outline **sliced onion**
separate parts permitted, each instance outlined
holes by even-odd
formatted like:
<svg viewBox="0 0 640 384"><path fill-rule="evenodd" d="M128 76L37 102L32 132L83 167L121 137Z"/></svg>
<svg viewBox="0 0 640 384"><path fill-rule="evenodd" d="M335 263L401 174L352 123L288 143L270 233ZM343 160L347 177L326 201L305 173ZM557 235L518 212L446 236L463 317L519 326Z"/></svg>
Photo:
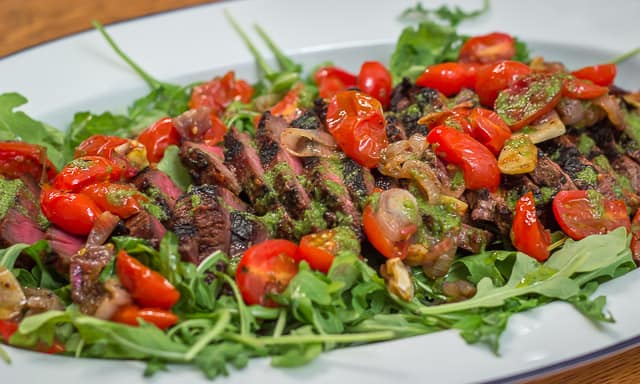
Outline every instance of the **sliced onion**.
<svg viewBox="0 0 640 384"><path fill-rule="evenodd" d="M637 92L633 93L629 93L624 95L623 98L627 103L638 109L640 109L640 92Z"/></svg>
<svg viewBox="0 0 640 384"><path fill-rule="evenodd" d="M450 267L454 261L457 248L454 241L449 238L445 238L435 245L432 248L430 253L432 257L423 264L423 270L427 276L433 279L439 278L445 276L448 272Z"/></svg>
<svg viewBox="0 0 640 384"><path fill-rule="evenodd" d="M451 301L460 301L468 299L474 296L477 291L476 287L472 283L465 280L459 280L455 281L447 281L442 284L442 290L444 294L448 296Z"/></svg>
<svg viewBox="0 0 640 384"><path fill-rule="evenodd" d="M406 301L410 301L413 299L415 291L412 279L411 278L411 272L407 265L404 264L400 258L393 258L388 260L385 264L381 266L380 271L381 274L385 280L388 291Z"/></svg>
<svg viewBox="0 0 640 384"><path fill-rule="evenodd" d="M383 233L382 235L393 242L406 241L416 231L420 218L416 199L410 192L404 189L396 188L392 188L382 192L378 200L378 206L375 213L377 222Z"/></svg>
<svg viewBox="0 0 640 384"><path fill-rule="evenodd" d="M537 166L538 153L537 148L528 135L523 134L519 134L511 137L505 144L499 155L498 162L498 167L503 174L512 175L522 174L532 172Z"/></svg>
<svg viewBox="0 0 640 384"><path fill-rule="evenodd" d="M557 112L553 110L549 113L531 124L526 130L526 133L534 144L546 141L563 135L566 133L566 129L565 125L560 118Z"/></svg>
<svg viewBox="0 0 640 384"><path fill-rule="evenodd" d="M291 154L300 157L309 157L313 156L326 157L332 156L336 154L337 144L331 134L317 130L309 130L294 128L287 128L283 130L280 138L283 148Z"/></svg>
<svg viewBox="0 0 640 384"><path fill-rule="evenodd" d="M620 128L624 127L624 114L620 105L618 98L612 95L608 94L599 97L593 100L593 104L602 108L606 113L610 121L615 127Z"/></svg>
<svg viewBox="0 0 640 384"><path fill-rule="evenodd" d="M26 302L26 298L22 289L12 272L0 265L0 320L8 320L16 317L20 315Z"/></svg>
<svg viewBox="0 0 640 384"><path fill-rule="evenodd" d="M96 310L94 316L104 320L109 320L116 312L121 307L131 303L131 298L128 292L120 284L116 279L110 279L105 282L104 286L107 292L107 297L101 301Z"/></svg>

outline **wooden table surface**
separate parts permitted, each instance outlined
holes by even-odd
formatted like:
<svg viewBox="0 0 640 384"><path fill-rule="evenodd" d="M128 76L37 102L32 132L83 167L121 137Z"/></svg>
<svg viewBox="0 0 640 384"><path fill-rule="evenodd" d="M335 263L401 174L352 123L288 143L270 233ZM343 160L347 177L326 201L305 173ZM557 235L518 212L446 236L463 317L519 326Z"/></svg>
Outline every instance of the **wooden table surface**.
<svg viewBox="0 0 640 384"><path fill-rule="evenodd" d="M0 11L0 57L57 37L63 36L90 28L90 19L97 18L105 24L149 14L192 5L210 2L202 0L56 0L52 1L40 0L2 0ZM640 383L640 346L626 351L576 368L525 382L529 384L561 384Z"/></svg>

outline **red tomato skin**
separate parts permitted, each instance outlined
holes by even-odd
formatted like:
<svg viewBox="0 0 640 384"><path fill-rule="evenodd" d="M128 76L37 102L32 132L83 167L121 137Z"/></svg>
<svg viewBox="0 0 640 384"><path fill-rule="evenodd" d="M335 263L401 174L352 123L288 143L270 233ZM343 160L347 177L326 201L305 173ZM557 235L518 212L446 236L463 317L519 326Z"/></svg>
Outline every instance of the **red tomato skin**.
<svg viewBox="0 0 640 384"><path fill-rule="evenodd" d="M36 181L41 181L44 172L47 181L53 179L57 173L55 166L49 161L46 155L46 148L36 145L23 142L13 141L2 141L0 144L0 174L12 178L18 178L28 174Z"/></svg>
<svg viewBox="0 0 640 384"><path fill-rule="evenodd" d="M587 80L583 80L575 78L570 78L563 82L562 94L563 96L575 99L591 99L608 94L609 88L597 85Z"/></svg>
<svg viewBox="0 0 640 384"><path fill-rule="evenodd" d="M526 65L522 63L513 61L499 61L495 63L487 65L478 69L476 77L475 89L483 106L493 107L495 100L498 96L499 92L507 88L518 78L531 72L530 68Z"/></svg>
<svg viewBox="0 0 640 384"><path fill-rule="evenodd" d="M227 131L227 127L221 119L216 115L213 112L210 117L211 123L211 128L204 132L203 139L204 143L210 146L216 146L222 142Z"/></svg>
<svg viewBox="0 0 640 384"><path fill-rule="evenodd" d="M137 140L145 146L147 154L147 158L150 163L157 163L163 158L166 148L171 145L179 145L181 137L173 122L173 119L168 116L157 121L138 135Z"/></svg>
<svg viewBox="0 0 640 384"><path fill-rule="evenodd" d="M484 145L496 155L499 154L506 141L511 135L511 131L505 122L501 119L499 115L493 111L479 107L473 109L468 117L471 127L470 135Z"/></svg>
<svg viewBox="0 0 640 384"><path fill-rule="evenodd" d="M489 64L501 60L510 60L515 56L516 52L515 40L508 34L498 32L494 32L489 34L472 37L466 41L460 49L459 58L459 62L468 62L485 64Z"/></svg>
<svg viewBox="0 0 640 384"><path fill-rule="evenodd" d="M573 190L569 191L561 191L557 193L552 202L552 209L556 220L562 230L574 240L579 240L593 234L601 234L606 233L620 227L625 227L628 233L631 233L631 222L627 214L626 204L620 200L611 200L602 198L602 213L598 218L594 214L594 210L592 200L589 196L589 191L583 190Z"/></svg>
<svg viewBox="0 0 640 384"><path fill-rule="evenodd" d="M422 75L420 75L416 81L416 85L435 89L447 96L452 96L460 92L461 89L470 83L468 71L462 64L449 62L451 63L442 63L433 65L426 68Z"/></svg>
<svg viewBox="0 0 640 384"><path fill-rule="evenodd" d="M100 156L84 156L74 160L67 164L53 180L53 187L63 191L76 192L88 185L93 183L105 181L116 181L121 179L123 171L122 167L117 165L108 159Z"/></svg>
<svg viewBox="0 0 640 384"><path fill-rule="evenodd" d="M532 257L541 262L547 259L550 254L549 247L551 243L551 237L549 231L545 230L537 216L534 198L532 192L528 192L519 199L516 205L511 233L513 244L516 249Z"/></svg>
<svg viewBox="0 0 640 384"><path fill-rule="evenodd" d="M607 87L613 84L615 77L617 73L617 68L616 64L610 63L597 65L584 67L570 73L578 79L588 80L594 83L594 84Z"/></svg>
<svg viewBox="0 0 640 384"><path fill-rule="evenodd" d="M323 67L318 69L315 74L314 77L316 85L320 85L323 80L329 78L335 78L339 80L346 88L355 86L357 81L356 75L352 74L345 70L341 68L334 66L330 66L328 67Z"/></svg>
<svg viewBox="0 0 640 384"><path fill-rule="evenodd" d="M385 257L390 259L395 257L402 259L406 258L409 242L403 242L403 244L396 244L383 235L383 231L380 227L376 218L374 210L371 204L367 204L363 211L363 228L366 236L373 247Z"/></svg>
<svg viewBox="0 0 640 384"><path fill-rule="evenodd" d="M630 247L632 252L633 258L637 265L640 260L640 210L638 210L633 217L631 224L631 233L632 235Z"/></svg>
<svg viewBox="0 0 640 384"><path fill-rule="evenodd" d="M19 323L14 321L4 320L0 320L0 339L4 341L4 342L8 344L11 337L18 329L19 327Z"/></svg>
<svg viewBox="0 0 640 384"><path fill-rule="evenodd" d="M330 229L310 234L303 236L300 240L296 255L296 260L298 261L305 260L313 270L317 270L324 273L328 272L335 258L335 253L337 250L337 246L334 239L335 235L335 230Z"/></svg>
<svg viewBox="0 0 640 384"><path fill-rule="evenodd" d="M222 77L217 77L206 83L198 85L193 88L189 103L189 107L192 109L205 106L211 108L215 114L219 114L223 112L232 101L240 101L243 103L249 103L254 92L253 88L244 80L236 80L234 71L229 71Z"/></svg>
<svg viewBox="0 0 640 384"><path fill-rule="evenodd" d="M156 308L168 310L179 301L180 294L174 286L163 276L159 273L152 270L127 254L123 249L118 254L116 260L116 272L123 286L130 292L131 296L136 303L146 308Z"/></svg>
<svg viewBox="0 0 640 384"><path fill-rule="evenodd" d="M83 194L71 193L64 192L46 185L41 189L40 202L42 211L46 218L52 223L68 232L79 235L87 235L91 230L95 221L99 217L102 212L92 199Z"/></svg>
<svg viewBox="0 0 640 384"><path fill-rule="evenodd" d="M280 116L289 122L293 121L294 119L298 117L301 112L298 108L299 95L303 88L302 82L297 84L299 85L294 86L279 102L270 109L271 113L276 116Z"/></svg>
<svg viewBox="0 0 640 384"><path fill-rule="evenodd" d="M497 189L500 183L500 173L496 159L489 149L473 138L469 135L447 126L440 126L431 130L427 136L427 141L431 144L436 145L435 152L447 161L460 167L463 172L466 188L473 190L478 190L484 188L494 191Z"/></svg>
<svg viewBox="0 0 640 384"><path fill-rule="evenodd" d="M246 305L261 305L269 307L275 307L279 305L268 296L271 294L281 293L298 271L298 265L294 258L297 252L297 245L287 240L277 239L272 239L252 246L244 253L236 269L235 279Z"/></svg>
<svg viewBox="0 0 640 384"><path fill-rule="evenodd" d="M82 189L81 193L92 199L101 210L110 212L123 219L130 217L142 210L141 202L147 201L147 197L137 191L134 187L124 184L117 184L109 182L100 182L88 186Z"/></svg>
<svg viewBox="0 0 640 384"><path fill-rule="evenodd" d="M93 135L79 144L74 153L74 158L77 158L85 156L99 156L111 159L116 148L129 142L129 140L121 137L102 135Z"/></svg>
<svg viewBox="0 0 640 384"><path fill-rule="evenodd" d="M357 78L357 86L360 90L377 99L385 110L389 106L392 89L392 78L388 69L381 63L377 61L369 61L363 63Z"/></svg>
<svg viewBox="0 0 640 384"><path fill-rule="evenodd" d="M328 106L326 120L327 128L345 154L363 166L369 168L375 167L378 163L383 150L389 145L385 129L386 122L380 102L376 99L357 91L343 91L333 96Z"/></svg>
<svg viewBox="0 0 640 384"><path fill-rule="evenodd" d="M160 329L164 330L176 324L179 319L175 314L167 310L152 308L140 308L134 305L126 305L118 309L118 310L111 318L112 321L133 326L139 326L138 318L155 325Z"/></svg>

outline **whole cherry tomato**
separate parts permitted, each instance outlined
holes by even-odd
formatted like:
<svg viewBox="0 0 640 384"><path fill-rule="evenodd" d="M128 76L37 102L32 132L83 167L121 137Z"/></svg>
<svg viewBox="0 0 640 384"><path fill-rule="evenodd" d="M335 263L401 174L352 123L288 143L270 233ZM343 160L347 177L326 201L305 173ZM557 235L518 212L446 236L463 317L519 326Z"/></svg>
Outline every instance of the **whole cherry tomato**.
<svg viewBox="0 0 640 384"><path fill-rule="evenodd" d="M508 34L497 32L485 35L475 36L468 39L461 47L459 55L459 61L464 62L470 62L486 64L492 63L501 60L511 60L515 55L516 51L515 40Z"/></svg>
<svg viewBox="0 0 640 384"><path fill-rule="evenodd" d="M323 67L317 70L314 75L315 82L318 87L320 97L325 98L330 98L339 92L355 86L357 80L356 76L339 67L331 66Z"/></svg>
<svg viewBox="0 0 640 384"><path fill-rule="evenodd" d="M553 198L552 207L554 216L563 231L568 235L575 240L579 240L589 235L606 233L620 227L625 227L630 234L631 230L631 223L628 216L626 206L624 202L620 200L611 200L607 199L598 192L591 190L573 190L569 191L561 191Z"/></svg>
<svg viewBox="0 0 640 384"><path fill-rule="evenodd" d="M613 82L617 73L617 68L616 64L609 63L607 64L603 64L585 67L572 72L570 73L578 79L589 80L597 85L604 86L610 86Z"/></svg>
<svg viewBox="0 0 640 384"><path fill-rule="evenodd" d="M82 189L81 193L91 198L101 210L110 212L121 218L125 219L134 215L142 210L141 203L147 201L148 198L130 185L107 182L100 182L86 186Z"/></svg>
<svg viewBox="0 0 640 384"><path fill-rule="evenodd" d="M118 310L111 318L112 321L134 326L138 326L138 319L141 319L158 327L163 330L175 325L179 320L177 316L170 311L156 308L140 308L134 305L126 305L118 309Z"/></svg>
<svg viewBox="0 0 640 384"><path fill-rule="evenodd" d="M392 79L389 70L381 63L377 61L369 61L362 64L357 79L357 87L362 91L378 100L382 104L383 108L387 108L389 105L392 88Z"/></svg>
<svg viewBox="0 0 640 384"><path fill-rule="evenodd" d="M481 104L493 108L494 102L501 91L507 88L518 78L531 72L530 68L526 65L522 63L513 61L501 61L479 68L476 77L475 90L479 97Z"/></svg>
<svg viewBox="0 0 640 384"><path fill-rule="evenodd" d="M462 169L466 187L472 190L476 190L486 188L493 191L498 188L500 181L500 173L496 158L486 147L469 135L447 126L440 126L431 130L427 136L427 141L435 146L435 153L447 161L458 166Z"/></svg>
<svg viewBox="0 0 640 384"><path fill-rule="evenodd" d="M448 63L442 63L433 65L426 68L422 75L420 75L416 81L416 85L435 89L447 96L452 96L460 92L463 87L472 87L473 83L468 72L468 67L462 64L450 62Z"/></svg>
<svg viewBox="0 0 640 384"><path fill-rule="evenodd" d="M131 296L136 303L144 307L152 308L169 309L179 300L180 294L177 290L164 276L157 272L152 270L134 258L130 256L122 249L117 255L116 264L116 268L117 274L123 286L130 292Z"/></svg>
<svg viewBox="0 0 640 384"><path fill-rule="evenodd" d="M15 141L4 141L0 143L0 174L12 178L18 178L24 175L30 175L36 181L40 181L44 174L46 177L47 181L53 179L57 172L56 168L48 159L46 155L46 148L38 145Z"/></svg>
<svg viewBox="0 0 640 384"><path fill-rule="evenodd" d="M505 142L511 135L511 131L505 122L501 119L499 115L493 111L479 107L472 110L468 117L471 127L471 136L473 137L492 151L495 155L499 154Z"/></svg>
<svg viewBox="0 0 640 384"><path fill-rule="evenodd" d="M222 113L232 101L239 101L243 103L249 103L254 92L253 88L245 80L236 80L234 71L229 71L222 77L217 77L206 83L193 87L192 93L189 103L189 107L193 109L203 106L209 107L217 114Z"/></svg>
<svg viewBox="0 0 640 384"><path fill-rule="evenodd" d="M549 231L545 229L536 214L536 210L534 198L532 192L528 192L519 199L516 205L511 233L512 241L515 248L520 251L542 262L548 258L550 254L549 247L551 244L551 237Z"/></svg>
<svg viewBox="0 0 640 384"><path fill-rule="evenodd" d="M91 198L83 194L64 192L46 185L41 189L40 201L42 212L48 220L57 226L70 233L81 235L87 235L91 230L95 221L100 215L102 211Z"/></svg>
<svg viewBox="0 0 640 384"><path fill-rule="evenodd" d="M157 121L138 135L137 140L145 146L148 160L151 163L157 163L163 158L166 148L170 145L179 145L181 137L173 122L173 119L168 116Z"/></svg>
<svg viewBox="0 0 640 384"><path fill-rule="evenodd" d="M597 85L587 80L583 80L576 78L569 78L564 80L563 84L562 93L563 96L575 99L591 99L608 94L609 88Z"/></svg>
<svg viewBox="0 0 640 384"><path fill-rule="evenodd" d="M236 269L235 280L246 304L253 305L261 305L275 308L278 304L270 298L270 295L283 292L289 282L298 272L298 267L295 257L297 250L297 245L287 240L271 239L252 246L244 253Z"/></svg>
<svg viewBox="0 0 640 384"><path fill-rule="evenodd" d="M386 122L380 102L376 99L357 91L343 91L332 97L327 110L326 120L327 128L345 154L363 166L369 168L375 167L379 161L383 150L389 145L385 129Z"/></svg>
<svg viewBox="0 0 640 384"><path fill-rule="evenodd" d="M103 181L117 181L122 177L123 168L104 157L98 156L84 156L73 160L64 167L54 179L53 184L54 188L64 191L76 192L90 184Z"/></svg>

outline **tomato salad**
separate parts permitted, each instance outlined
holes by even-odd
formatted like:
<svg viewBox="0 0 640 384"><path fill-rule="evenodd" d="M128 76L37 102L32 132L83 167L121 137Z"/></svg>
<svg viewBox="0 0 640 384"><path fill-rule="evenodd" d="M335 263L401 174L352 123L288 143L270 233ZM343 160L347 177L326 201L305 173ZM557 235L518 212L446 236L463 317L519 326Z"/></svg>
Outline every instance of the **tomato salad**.
<svg viewBox="0 0 640 384"><path fill-rule="evenodd" d="M2 190L0 233L0 335L6 344L43 352L82 356L148 360L150 374L170 363L194 363L210 378L227 372L226 364L242 368L252 356L271 356L274 366L299 366L331 348L459 328L468 342L487 342L496 352L503 327L484 320L496 315L506 320L511 314L557 299L569 301L593 321L611 320L588 296L601 281L633 269L640 258L640 133L640 97L615 86L616 64L600 63L573 70L539 57L530 58L516 39L503 31L468 38L431 22L404 30L390 64L366 60L356 72L331 64L319 66L303 79L300 66L283 54L260 27L258 32L275 54L280 70L271 69L238 25L231 21L255 55L265 77L254 86L231 71L188 88L156 81L134 64L153 91L134 104L129 115L78 113L59 147L37 142L0 141L0 183ZM429 43L423 29L456 42L431 59L405 57L407 45ZM15 103L16 94L4 94L0 103ZM413 59L413 72L404 64ZM98 26L113 47L112 39Z"/></svg>

